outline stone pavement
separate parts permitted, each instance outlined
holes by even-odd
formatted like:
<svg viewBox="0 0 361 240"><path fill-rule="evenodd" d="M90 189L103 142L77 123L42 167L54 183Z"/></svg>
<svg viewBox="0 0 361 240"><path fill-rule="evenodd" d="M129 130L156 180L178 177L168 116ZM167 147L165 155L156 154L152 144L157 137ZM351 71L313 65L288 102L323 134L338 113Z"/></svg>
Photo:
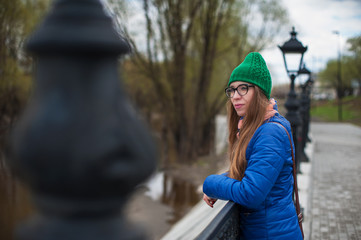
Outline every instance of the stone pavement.
<svg viewBox="0 0 361 240"><path fill-rule="evenodd" d="M335 123L312 123L311 127L313 150L313 155L310 162L312 166L311 171L310 187L308 197L309 205L305 213L305 239L314 240L324 239L331 240L335 239L340 240L357 239L361 239L361 137L361 128L351 124Z"/></svg>

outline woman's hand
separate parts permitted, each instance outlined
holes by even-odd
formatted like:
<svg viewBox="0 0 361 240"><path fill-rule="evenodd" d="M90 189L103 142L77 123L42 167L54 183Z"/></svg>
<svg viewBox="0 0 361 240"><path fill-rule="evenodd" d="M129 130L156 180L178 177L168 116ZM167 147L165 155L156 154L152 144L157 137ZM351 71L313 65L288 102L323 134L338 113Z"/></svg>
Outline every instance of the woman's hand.
<svg viewBox="0 0 361 240"><path fill-rule="evenodd" d="M217 200L218 199L211 198L209 197L205 194L204 193L203 199L207 204L208 205L213 208L213 206Z"/></svg>

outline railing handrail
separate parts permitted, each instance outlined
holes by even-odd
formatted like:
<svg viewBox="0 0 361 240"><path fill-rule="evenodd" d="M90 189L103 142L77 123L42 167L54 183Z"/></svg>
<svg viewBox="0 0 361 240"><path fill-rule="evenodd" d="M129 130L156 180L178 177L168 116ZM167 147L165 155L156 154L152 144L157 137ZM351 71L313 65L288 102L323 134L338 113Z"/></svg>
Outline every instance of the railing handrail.
<svg viewBox="0 0 361 240"><path fill-rule="evenodd" d="M239 215L239 205L231 201L229 201L211 222L197 237L196 240L201 240L222 239L239 239L240 232Z"/></svg>

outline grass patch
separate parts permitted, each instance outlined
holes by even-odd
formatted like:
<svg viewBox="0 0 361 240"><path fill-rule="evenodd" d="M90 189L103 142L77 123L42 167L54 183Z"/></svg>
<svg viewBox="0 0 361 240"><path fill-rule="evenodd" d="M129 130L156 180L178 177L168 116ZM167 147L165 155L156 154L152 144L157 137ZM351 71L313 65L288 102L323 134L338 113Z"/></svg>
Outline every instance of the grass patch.
<svg viewBox="0 0 361 240"><path fill-rule="evenodd" d="M313 101L311 108L311 116L313 119L317 119L321 121L332 122L338 122L338 104L337 100L332 100L330 101ZM343 99L342 104L342 122L348 122L359 125L361 126L361 96L357 97L348 97Z"/></svg>

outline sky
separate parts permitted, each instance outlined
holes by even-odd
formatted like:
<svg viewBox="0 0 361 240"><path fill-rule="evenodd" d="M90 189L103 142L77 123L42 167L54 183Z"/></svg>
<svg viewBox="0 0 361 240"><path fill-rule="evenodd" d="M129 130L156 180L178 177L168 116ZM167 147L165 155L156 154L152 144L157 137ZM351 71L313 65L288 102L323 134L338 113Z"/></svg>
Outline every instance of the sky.
<svg viewBox="0 0 361 240"><path fill-rule="evenodd" d="M284 33L279 33L280 42L266 49L261 52L270 70L274 85L285 83L289 81L285 68L282 53L276 45L281 45L290 39L290 33L293 25L297 34L297 38L303 45L309 47L304 56L305 67L313 72L317 72L325 68L327 61L331 59L337 59L339 46L341 50L341 55L347 54L347 39L353 37L361 35L361 0L281 0L288 12L290 21L289 24L289 31ZM339 35L332 32L339 31Z"/></svg>
<svg viewBox="0 0 361 240"><path fill-rule="evenodd" d="M282 53L276 45L281 45L290 39L290 32L294 26L297 33L297 38L303 45L309 47L304 56L304 61L306 68L315 73L325 68L328 60L338 58L338 51L340 46L341 52L341 56L347 54L347 39L353 37L361 35L361 0L279 0L288 12L289 18L289 26L283 29L288 29L287 31L281 32L276 36L275 44L264 49L261 53L265 60L270 70L273 82L273 86L290 82L285 69ZM132 22L131 32L142 32L144 24L143 15L136 11L129 14L133 15ZM133 4L131 9L138 9L142 6L137 6L137 1L129 0L129 4ZM136 36L136 42L144 42L143 38L138 41ZM338 31L339 35L334 34L333 31Z"/></svg>

